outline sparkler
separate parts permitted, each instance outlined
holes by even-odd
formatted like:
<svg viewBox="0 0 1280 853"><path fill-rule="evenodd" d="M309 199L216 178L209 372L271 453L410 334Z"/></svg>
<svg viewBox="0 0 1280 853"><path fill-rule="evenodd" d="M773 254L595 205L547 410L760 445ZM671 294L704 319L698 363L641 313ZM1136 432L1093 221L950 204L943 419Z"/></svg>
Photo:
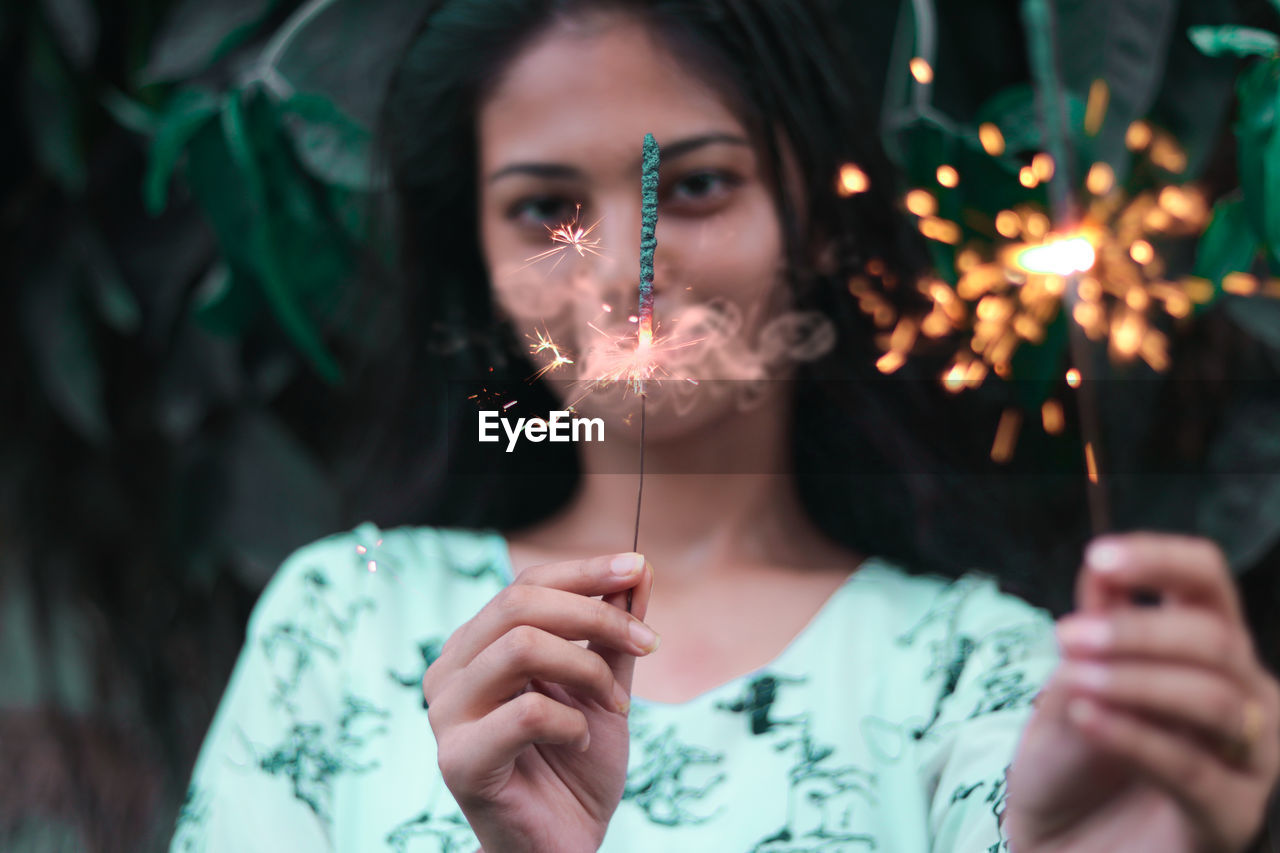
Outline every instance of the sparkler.
<svg viewBox="0 0 1280 853"><path fill-rule="evenodd" d="M877 339L884 353L876 363L883 374L897 371L921 339L969 330L972 335L941 375L944 387L953 392L981 384L989 371L1011 377L1013 356L1022 343L1042 343L1058 314L1065 313L1072 367L1066 379L1078 399L1091 524L1096 534L1109 528L1109 513L1101 478L1100 426L1093 386L1081 382L1081 371L1092 374L1101 370L1093 344L1104 342L1112 361L1144 360L1156 372L1168 367L1168 341L1149 316L1159 308L1176 319L1190 315L1193 305L1212 299L1212 283L1195 277L1169 281L1156 247L1163 239L1199 235L1209 219L1208 202L1198 189L1173 183L1130 197L1116 187L1115 173L1107 163L1093 163L1084 178L1084 204L1076 202L1064 107L1055 74L1048 20L1036 20L1027 27L1044 38L1032 40L1032 59L1047 150L1038 152L1016 177L1024 187L1049 186L1052 217L1029 205L1000 211L989 225L1009 243L992 256L970 245L959 248L956 286L927 275L915 285L933 304L925 317L902 316L869 281L885 272L878 260L849 282L850 290L881 331ZM1171 136L1138 120L1127 129L1126 148L1175 176L1186 169L1187 157ZM940 217L935 194L919 187L903 198L925 238L959 246L964 232L959 224ZM1001 417L991 452L993 461L1008 462L1021 425L1021 413L1011 409ZM1107 85L1099 79L1090 89L1084 128L1091 136L1100 129L1110 99ZM996 124L979 126L977 137L988 156L1004 155L1005 140ZM1045 431L1056 434L1063 427L1061 403L1050 399L1041 410ZM1229 284L1241 293L1270 292L1251 276L1237 273ZM961 177L952 166L939 166L936 179L942 187L958 186ZM1033 15L1049 15L1048 0L1024 4ZM836 191L848 196L841 177Z"/></svg>
<svg viewBox="0 0 1280 853"><path fill-rule="evenodd" d="M581 257L591 254L599 256L600 240L590 236L599 224L600 219L585 228L580 225L581 205L575 205L575 213L573 219L556 227L546 226L553 247L528 259L523 269L547 258L556 257L556 261L548 271L548 275L565 259L568 250L572 249Z"/></svg>
<svg viewBox="0 0 1280 853"><path fill-rule="evenodd" d="M637 550L643 494L646 417L646 382L661 370L655 357L665 341L660 338L655 339L653 314L654 302L653 286L657 220L660 149L653 134L645 134L642 151L639 302L634 343L629 336L614 337L593 324L588 326L609 340L604 352L584 365L590 378L582 395L568 405L570 409L594 388L617 382L626 383L640 398L640 428L636 511L631 550ZM599 221L584 229L580 223L581 207L577 206L573 220L554 228L548 227L548 233L555 246L528 259L527 266L556 255L553 271L571 248L584 258L587 254L600 255L600 240L589 237ZM534 373L531 379L538 379L561 367L576 363L545 331L535 330L530 348L531 354L550 353L552 358ZM627 612L632 609L632 593L627 592ZM698 341L687 341L678 346L690 346Z"/></svg>
<svg viewBox="0 0 1280 853"><path fill-rule="evenodd" d="M606 339L603 346L589 354L583 366L586 376L581 395L570 404L570 408L594 389L617 383L624 383L641 398L642 434L644 417L645 381L665 372L658 361L661 353L694 345L696 340L673 344L655 334L653 281L656 238L658 174L660 155L659 148L652 134L646 134L643 147L641 185L641 220L639 303L635 320L637 327L634 335L615 336L592 323L587 326ZM583 230L578 223L580 208L573 221L548 229L553 241L563 244L528 259L530 263L557 253L562 256L571 247L584 257L587 253L599 255L600 240L586 239L599 222ZM533 375L534 380L575 361L547 333L538 331L532 339L531 353L551 352L553 358ZM605 305L602 309L611 313L611 306Z"/></svg>
<svg viewBox="0 0 1280 853"><path fill-rule="evenodd" d="M646 355L653 344L653 296L654 256L656 247L657 195L659 179L660 149L653 134L646 134L643 143L641 190L641 221L639 303L637 334L637 352ZM636 510L632 550L638 550L638 539L643 495L646 404L644 377L638 381L641 406L641 427L640 432ZM632 591L628 589L626 610L630 614L632 607Z"/></svg>
<svg viewBox="0 0 1280 853"><path fill-rule="evenodd" d="M548 332L535 330L534 342L530 350L534 355L548 350L552 355L552 359L533 374L533 379L540 378L553 370L565 365L574 364L573 360L567 357L557 344L550 338Z"/></svg>

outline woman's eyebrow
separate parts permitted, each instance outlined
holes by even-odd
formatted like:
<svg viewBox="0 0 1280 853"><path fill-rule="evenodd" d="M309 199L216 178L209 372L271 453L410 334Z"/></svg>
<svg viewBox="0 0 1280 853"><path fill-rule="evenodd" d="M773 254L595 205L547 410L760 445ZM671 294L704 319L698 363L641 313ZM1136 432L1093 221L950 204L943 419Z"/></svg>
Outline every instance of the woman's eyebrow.
<svg viewBox="0 0 1280 853"><path fill-rule="evenodd" d="M750 143L748 139L742 136L728 133L716 132L685 138L661 145L660 152L663 159L672 159L710 144L729 144L750 147ZM638 166L640 161L636 160Z"/></svg>
<svg viewBox="0 0 1280 853"><path fill-rule="evenodd" d="M514 174L523 174L545 179L584 180L586 176L581 169L568 164L541 162L524 162L507 165L489 175L488 182L492 183L503 177ZM750 141L743 136L726 133L709 133L677 140L662 146L661 151L663 159L673 159L710 144L729 144L750 147ZM638 170L640 161L636 160L636 167Z"/></svg>

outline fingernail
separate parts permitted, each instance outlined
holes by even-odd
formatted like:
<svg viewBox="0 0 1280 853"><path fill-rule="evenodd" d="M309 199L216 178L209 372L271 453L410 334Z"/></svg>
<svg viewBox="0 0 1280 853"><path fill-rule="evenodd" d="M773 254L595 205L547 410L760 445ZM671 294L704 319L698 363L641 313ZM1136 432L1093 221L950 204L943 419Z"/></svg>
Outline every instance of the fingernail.
<svg viewBox="0 0 1280 853"><path fill-rule="evenodd" d="M1105 688L1110 679L1109 669L1104 665L1085 663L1073 663L1064 665L1064 675L1070 683L1079 686L1094 689L1100 689Z"/></svg>
<svg viewBox="0 0 1280 853"><path fill-rule="evenodd" d="M1114 542L1103 540L1092 543L1086 550L1086 563L1095 570L1103 572L1112 572L1120 568L1125 561L1125 551L1123 547Z"/></svg>
<svg viewBox="0 0 1280 853"><path fill-rule="evenodd" d="M633 620L630 625L630 635L633 643L647 653L651 653L657 649L660 643L660 636L648 626L639 620Z"/></svg>
<svg viewBox="0 0 1280 853"><path fill-rule="evenodd" d="M590 744L590 731L588 730L585 734L581 743L577 747L578 751L583 752L588 751Z"/></svg>
<svg viewBox="0 0 1280 853"><path fill-rule="evenodd" d="M630 708L630 697L626 690L619 684L615 682L613 690L614 694L615 703L619 712L624 715L628 713Z"/></svg>
<svg viewBox="0 0 1280 853"><path fill-rule="evenodd" d="M1106 649L1112 642L1113 632L1111 627L1106 621L1090 618L1078 618L1067 621L1059 622L1056 631L1059 640L1062 645L1094 650Z"/></svg>
<svg viewBox="0 0 1280 853"><path fill-rule="evenodd" d="M643 555L633 552L616 556L611 562L610 567L612 572L619 577L630 577L636 574L643 568L645 561Z"/></svg>
<svg viewBox="0 0 1280 853"><path fill-rule="evenodd" d="M1085 699L1081 699L1077 698L1070 701L1067 706L1066 711L1068 718L1073 722L1077 724L1088 724L1096 715L1096 706L1091 702Z"/></svg>

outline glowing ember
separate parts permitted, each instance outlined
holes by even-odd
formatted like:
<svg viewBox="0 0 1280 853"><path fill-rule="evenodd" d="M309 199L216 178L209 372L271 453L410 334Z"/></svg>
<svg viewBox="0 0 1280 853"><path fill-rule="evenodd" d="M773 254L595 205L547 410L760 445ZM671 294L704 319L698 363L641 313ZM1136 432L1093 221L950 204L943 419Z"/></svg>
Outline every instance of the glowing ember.
<svg viewBox="0 0 1280 853"><path fill-rule="evenodd" d="M1222 287L1225 292L1243 296L1253 295L1258 289L1258 280L1250 274L1239 272L1233 272L1223 277Z"/></svg>
<svg viewBox="0 0 1280 853"><path fill-rule="evenodd" d="M567 251L572 249L581 257L591 254L599 256L601 241L590 236L599 224L600 219L585 228L580 225L581 204L576 206L573 219L555 227L545 226L554 247L527 259L525 267L554 256L556 260L548 272L554 270L563 260Z"/></svg>
<svg viewBox="0 0 1280 853"><path fill-rule="evenodd" d="M1055 171L1053 158L1048 153L1040 152L1034 156L1031 164L1031 168L1033 173L1039 182L1048 182L1052 177Z"/></svg>
<svg viewBox="0 0 1280 853"><path fill-rule="evenodd" d="M909 63L909 69L914 79L922 85L926 85L932 82L933 78L933 69L926 60L920 57L913 57Z"/></svg>
<svg viewBox="0 0 1280 853"><path fill-rule="evenodd" d="M978 130L980 143L987 154L994 157L999 156L1005 152L1005 140L999 128L993 123L987 122L980 125Z"/></svg>
<svg viewBox="0 0 1280 853"><path fill-rule="evenodd" d="M1013 210L1002 210L996 215L995 222L995 226L998 233L1002 236L1008 239L1015 239L1020 235L1022 226L1020 217Z"/></svg>
<svg viewBox="0 0 1280 853"><path fill-rule="evenodd" d="M1151 263L1155 256L1154 249L1150 243L1144 240L1136 240L1131 244L1129 253L1133 260L1140 264L1146 264Z"/></svg>
<svg viewBox="0 0 1280 853"><path fill-rule="evenodd" d="M1043 404L1041 410L1043 426L1046 433L1057 434L1061 432L1065 423L1064 413L1060 401L1049 399Z"/></svg>
<svg viewBox="0 0 1280 853"><path fill-rule="evenodd" d="M1043 245L1030 247L1018 253L1016 262L1018 266L1027 271L1065 276L1091 269L1094 265L1096 258L1095 249L1086 237L1079 236L1052 241Z"/></svg>
<svg viewBox="0 0 1280 853"><path fill-rule="evenodd" d="M1127 148L1132 151L1139 151L1146 148L1152 142L1153 134L1151 126L1144 121L1139 120L1131 123L1126 132L1125 143Z"/></svg>
<svg viewBox="0 0 1280 853"><path fill-rule="evenodd" d="M1084 126L1086 133L1090 136L1096 136L1101 127L1109 104L1109 89L1104 79L1098 78L1091 85L1088 96Z"/></svg>
<svg viewBox="0 0 1280 853"><path fill-rule="evenodd" d="M909 191L905 197L905 205L910 212L919 217L933 216L937 211L937 203L933 196L925 190L916 189Z"/></svg>
<svg viewBox="0 0 1280 853"><path fill-rule="evenodd" d="M1017 436L1021 425L1021 413L1015 409L1008 409L1003 412L997 427L996 433L990 455L992 460L1002 464L1007 462L1012 458Z"/></svg>
<svg viewBox="0 0 1280 853"><path fill-rule="evenodd" d="M869 180L865 172L856 165L848 162L842 166L839 173L837 189L840 194L846 197L867 191L869 187Z"/></svg>
<svg viewBox="0 0 1280 853"><path fill-rule="evenodd" d="M545 364L535 372L533 378L540 378L546 374L563 366L572 364L575 362L566 356L556 343L552 341L548 334L542 331L535 330L535 337L532 338L534 342L530 349L532 354L536 355L543 352L550 352L552 357L550 361Z"/></svg>
<svg viewBox="0 0 1280 853"><path fill-rule="evenodd" d="M1106 195L1114 187L1115 179L1114 172L1111 166L1104 162L1097 162L1092 165L1086 177L1086 187L1090 193L1096 196Z"/></svg>

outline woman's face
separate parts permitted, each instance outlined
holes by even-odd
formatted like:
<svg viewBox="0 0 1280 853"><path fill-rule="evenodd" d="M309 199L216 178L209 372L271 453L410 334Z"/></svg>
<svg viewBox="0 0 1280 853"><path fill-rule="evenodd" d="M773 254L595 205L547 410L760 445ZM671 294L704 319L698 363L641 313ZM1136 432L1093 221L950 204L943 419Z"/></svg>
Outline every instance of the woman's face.
<svg viewBox="0 0 1280 853"><path fill-rule="evenodd" d="M772 194L746 129L717 92L656 43L647 28L626 16L610 15L556 25L516 56L481 106L478 118L480 227L482 246L499 308L531 345L541 337L558 345L533 355L545 367L560 353L574 363L555 365L547 379L594 380L623 361L635 350L639 271L641 149L645 133L652 133L662 149L654 285L655 355L661 376L698 380L761 378L768 366L757 345L758 330L785 306L782 235ZM578 401L583 386L552 383L557 394L587 413L603 414L617 399L597 391ZM552 240L549 228L592 229L579 247ZM695 407L709 415L705 399Z"/></svg>

